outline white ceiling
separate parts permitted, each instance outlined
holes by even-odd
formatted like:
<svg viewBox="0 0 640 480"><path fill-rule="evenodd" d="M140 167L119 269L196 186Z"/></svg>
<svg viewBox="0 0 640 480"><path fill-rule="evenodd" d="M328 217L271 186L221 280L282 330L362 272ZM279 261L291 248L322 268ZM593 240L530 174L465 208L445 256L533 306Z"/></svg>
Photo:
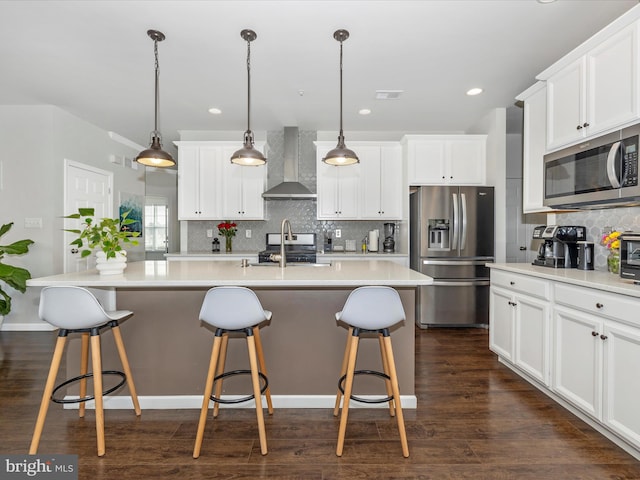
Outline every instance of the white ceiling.
<svg viewBox="0 0 640 480"><path fill-rule="evenodd" d="M54 104L106 130L113 131L144 146L153 127L154 77L153 41L145 33L150 28L162 31L168 38L159 44L160 84L160 125L165 145L179 137L179 130L245 130L247 121L246 43L239 35L243 28L253 28L259 37L251 46L252 112L251 128L255 131L276 130L288 125L310 130L338 131L339 116L339 43L333 39L333 31L344 27L352 35L344 44L344 129L348 140L350 131L465 132L492 108L513 106L515 96L534 83L536 75L638 2L634 0L561 0L545 5L534 0L362 1L150 1L0 1L0 104ZM400 100L375 100L375 90L404 90ZM477 85L485 90L481 96L467 97L465 91ZM223 110L222 115L214 116L206 112L213 105ZM373 110L368 116L357 115L364 106Z"/></svg>

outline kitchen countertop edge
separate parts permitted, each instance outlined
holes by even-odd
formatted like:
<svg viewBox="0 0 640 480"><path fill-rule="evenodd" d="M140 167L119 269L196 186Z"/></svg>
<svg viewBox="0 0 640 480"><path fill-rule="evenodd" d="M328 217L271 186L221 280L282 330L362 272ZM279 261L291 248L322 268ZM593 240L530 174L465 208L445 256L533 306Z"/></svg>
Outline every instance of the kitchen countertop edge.
<svg viewBox="0 0 640 480"><path fill-rule="evenodd" d="M585 287L592 288L608 292L626 295L638 298L640 298L640 286L634 284L632 280L626 280L605 270L588 270L553 268L541 266L537 266L526 263L486 263L488 267L493 269L528 275L544 279Z"/></svg>

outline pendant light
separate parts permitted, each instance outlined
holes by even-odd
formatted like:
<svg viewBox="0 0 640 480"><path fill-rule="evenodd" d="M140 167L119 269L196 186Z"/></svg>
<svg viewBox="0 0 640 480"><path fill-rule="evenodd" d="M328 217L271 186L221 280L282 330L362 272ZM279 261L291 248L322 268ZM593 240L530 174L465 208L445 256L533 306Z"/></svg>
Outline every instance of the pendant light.
<svg viewBox="0 0 640 480"><path fill-rule="evenodd" d="M343 64L342 60L343 56L343 42L349 38L349 31L342 29L335 31L333 35L334 39L340 42L340 128L337 147L327 153L327 155L323 158L323 162L335 166L344 166L359 163L359 160L356 154L345 146L343 133L342 80Z"/></svg>
<svg viewBox="0 0 640 480"><path fill-rule="evenodd" d="M250 128L250 111L251 101L250 78L250 43L257 38L257 34L253 31L248 29L243 29L240 34L243 39L247 42L247 73L248 77L247 88L247 129L244 133L244 144L242 148L233 153L231 159L231 163L246 166L255 166L264 165L267 160L259 151L254 148L254 138L253 133Z"/></svg>
<svg viewBox="0 0 640 480"><path fill-rule="evenodd" d="M155 118L154 129L151 133L151 144L149 148L143 151L136 157L135 161L146 166L161 167L167 167L174 166L176 163L170 154L162 149L161 140L161 135L158 128L159 92L159 74L158 51L158 42L163 41L165 37L164 33L154 30L148 30L147 34L154 42L155 66Z"/></svg>

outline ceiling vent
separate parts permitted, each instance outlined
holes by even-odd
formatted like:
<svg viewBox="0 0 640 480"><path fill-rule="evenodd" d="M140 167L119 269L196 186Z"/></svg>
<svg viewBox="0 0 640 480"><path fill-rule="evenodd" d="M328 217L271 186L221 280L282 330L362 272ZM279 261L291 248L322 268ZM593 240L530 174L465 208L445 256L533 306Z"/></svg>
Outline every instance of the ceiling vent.
<svg viewBox="0 0 640 480"><path fill-rule="evenodd" d="M402 90L376 90L376 97L375 95L376 100L389 100L398 99L404 91Z"/></svg>

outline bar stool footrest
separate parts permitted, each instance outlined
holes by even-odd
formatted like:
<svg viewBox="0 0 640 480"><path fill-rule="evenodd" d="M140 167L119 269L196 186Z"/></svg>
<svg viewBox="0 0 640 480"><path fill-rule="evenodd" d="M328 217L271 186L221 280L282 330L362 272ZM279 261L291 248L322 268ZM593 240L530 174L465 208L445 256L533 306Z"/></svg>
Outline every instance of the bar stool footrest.
<svg viewBox="0 0 640 480"><path fill-rule="evenodd" d="M96 399L94 395L86 396L81 398L73 399L56 398L55 393L60 389L69 385L80 381L84 379L93 377L94 373L89 373L69 379L63 382L53 389L51 396L51 401L62 404L80 403ZM102 395L105 396L115 391L125 384L126 380L126 376L123 372L114 370L106 370L101 372L103 377L105 376L114 375L121 377L121 381L113 387L103 391Z"/></svg>
<svg viewBox="0 0 640 480"><path fill-rule="evenodd" d="M211 395L210 398L214 402L222 404L236 404L245 402L254 399L255 396L252 394L247 396L236 399L222 399ZM251 370L241 369L243 370L235 370L223 373L219 375L214 378L214 383L219 380L225 378L238 375L251 375ZM258 372L259 376L263 382L263 386L261 388L260 393L263 394L268 387L268 379L262 372Z"/></svg>
<svg viewBox="0 0 640 480"><path fill-rule="evenodd" d="M350 399L363 403L373 404L382 403L386 403L391 401L395 398L393 396L389 396L384 398L376 399L366 399L352 395L351 395ZM380 377L390 381L390 377L386 374L382 372L371 370L356 370L353 375L372 375ZM344 383L346 378L346 374L339 378L338 387L344 396Z"/></svg>

